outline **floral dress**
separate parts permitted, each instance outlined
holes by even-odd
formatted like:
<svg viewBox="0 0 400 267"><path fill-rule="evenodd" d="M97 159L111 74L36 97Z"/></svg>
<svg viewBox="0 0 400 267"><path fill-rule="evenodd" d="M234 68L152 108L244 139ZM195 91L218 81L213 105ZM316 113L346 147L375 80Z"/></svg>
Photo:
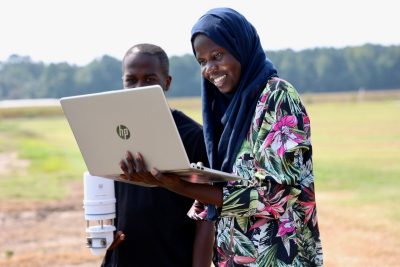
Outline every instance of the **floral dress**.
<svg viewBox="0 0 400 267"><path fill-rule="evenodd" d="M245 266L323 266L322 251L317 221L312 163L312 148L310 138L310 120L297 92L291 84L279 78L271 78L259 98L248 134L242 145L232 171L245 179L229 183L223 187L223 205L219 212L216 235L215 265L220 267ZM188 215L195 219L204 218L207 211L194 204Z"/></svg>

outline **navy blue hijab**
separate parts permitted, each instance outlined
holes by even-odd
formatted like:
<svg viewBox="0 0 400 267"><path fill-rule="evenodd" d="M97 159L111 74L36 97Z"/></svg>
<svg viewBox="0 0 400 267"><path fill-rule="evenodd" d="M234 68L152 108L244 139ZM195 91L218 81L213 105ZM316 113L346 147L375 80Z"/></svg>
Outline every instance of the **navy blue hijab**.
<svg viewBox="0 0 400 267"><path fill-rule="evenodd" d="M235 10L228 8L216 8L210 10L198 20L192 29L191 36L192 47L194 52L193 42L197 34L204 34L214 42L228 51L238 60L241 66L241 78L233 95L224 95L211 83L203 77L201 86L202 98L203 127L206 147L210 165L214 169L231 172L235 159L248 132L258 99L269 78L273 76L277 76L277 72L273 65L266 55L262 47L256 30L246 18Z"/></svg>

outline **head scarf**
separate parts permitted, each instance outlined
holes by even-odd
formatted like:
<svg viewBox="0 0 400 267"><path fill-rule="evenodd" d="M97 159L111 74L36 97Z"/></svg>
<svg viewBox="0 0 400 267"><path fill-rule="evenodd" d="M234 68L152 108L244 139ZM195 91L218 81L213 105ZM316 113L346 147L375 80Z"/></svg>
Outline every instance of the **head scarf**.
<svg viewBox="0 0 400 267"><path fill-rule="evenodd" d="M228 51L238 60L241 66L241 77L235 91L232 95L224 95L211 83L203 77L201 86L202 100L203 125L206 148L211 167L222 171L231 172L235 159L248 132L258 99L269 78L278 74L276 70L266 55L262 47L256 30L246 18L235 10L228 8L216 8L210 10L200 18L192 28L191 39L193 52L196 54L193 46L193 42L197 34L204 34L214 42Z"/></svg>

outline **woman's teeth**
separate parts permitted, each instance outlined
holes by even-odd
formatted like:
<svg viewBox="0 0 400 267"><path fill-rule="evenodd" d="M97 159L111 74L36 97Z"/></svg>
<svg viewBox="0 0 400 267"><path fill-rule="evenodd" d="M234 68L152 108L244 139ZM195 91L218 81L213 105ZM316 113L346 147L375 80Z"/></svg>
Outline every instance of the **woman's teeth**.
<svg viewBox="0 0 400 267"><path fill-rule="evenodd" d="M226 75L223 75L218 77L213 79L213 83L218 87L218 86L222 85L226 77Z"/></svg>

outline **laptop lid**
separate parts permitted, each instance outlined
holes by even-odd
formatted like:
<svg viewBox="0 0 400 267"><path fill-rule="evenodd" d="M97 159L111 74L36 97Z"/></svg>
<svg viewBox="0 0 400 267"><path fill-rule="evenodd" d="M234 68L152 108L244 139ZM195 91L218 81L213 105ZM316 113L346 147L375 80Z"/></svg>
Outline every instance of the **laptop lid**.
<svg viewBox="0 0 400 267"><path fill-rule="evenodd" d="M139 88L116 90L98 93L60 98L60 102L64 113L67 119L89 172L93 175L112 178L118 177L121 172L119 164L128 150L133 153L140 152L145 159L147 168L157 167L160 171L184 174L192 168L180 137L162 88L158 85L139 87Z"/></svg>

